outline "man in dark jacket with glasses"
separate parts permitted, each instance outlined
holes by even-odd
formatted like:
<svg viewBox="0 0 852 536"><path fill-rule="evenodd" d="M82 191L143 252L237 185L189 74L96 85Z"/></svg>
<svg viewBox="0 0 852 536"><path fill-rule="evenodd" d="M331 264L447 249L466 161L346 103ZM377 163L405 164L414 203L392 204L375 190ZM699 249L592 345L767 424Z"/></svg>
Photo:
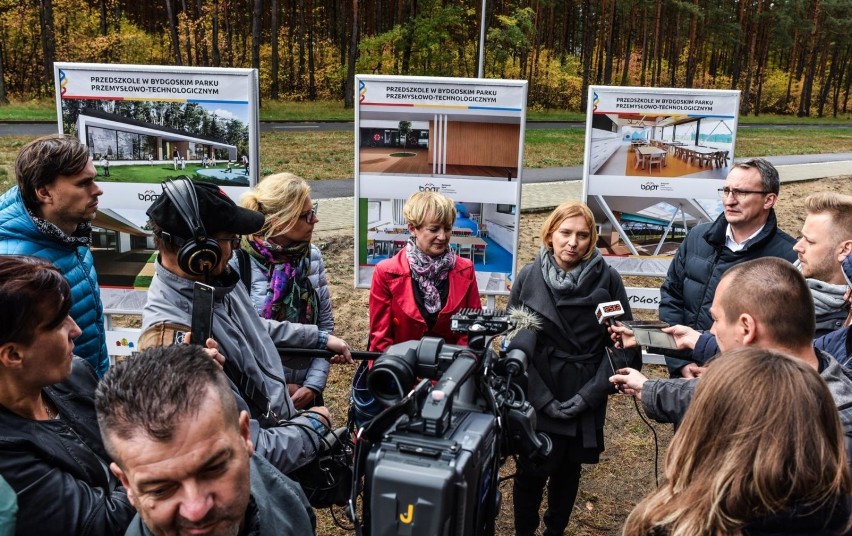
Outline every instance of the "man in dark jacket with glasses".
<svg viewBox="0 0 852 536"><path fill-rule="evenodd" d="M679 248L669 268L666 280L660 289L661 297L659 312L660 320L673 325L685 325L697 330L708 330L713 323L709 311L717 285L725 271L742 262L762 257L775 256L794 262L798 255L792 250L796 240L777 228L777 221L773 207L778 197L781 182L776 168L764 159L754 158L733 165L723 187L719 190L724 212L713 222L698 225L691 230ZM667 351L666 360L672 376L692 377L692 363L688 352Z"/></svg>

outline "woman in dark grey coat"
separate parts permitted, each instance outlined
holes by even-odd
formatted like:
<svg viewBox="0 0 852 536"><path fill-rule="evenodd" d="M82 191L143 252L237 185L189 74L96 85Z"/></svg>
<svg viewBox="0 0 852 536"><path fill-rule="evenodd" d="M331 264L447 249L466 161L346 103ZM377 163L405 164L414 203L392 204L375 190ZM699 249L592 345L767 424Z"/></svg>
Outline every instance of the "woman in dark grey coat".
<svg viewBox="0 0 852 536"><path fill-rule="evenodd" d="M620 362L610 364L606 348L612 345L605 327L598 323L594 312L600 303L619 300L625 310L624 320L631 318L625 290L619 275L607 265L596 248L597 234L593 215L584 203L566 202L555 209L544 223L541 232L542 247L535 260L522 269L512 287L509 306L530 308L541 320L543 328L538 331L535 353L530 362L527 396L537 413L537 431L545 432L553 439L554 449L545 463L537 465L520 458L514 488L515 529L517 535L533 535L539 524L539 510L545 485L548 485L548 507L544 517L545 535L562 534L568 522L578 489L581 463L597 463L603 448L603 428L608 395L613 391L607 380L613 365L617 368L624 366L641 367L641 353L634 349L611 356Z"/></svg>

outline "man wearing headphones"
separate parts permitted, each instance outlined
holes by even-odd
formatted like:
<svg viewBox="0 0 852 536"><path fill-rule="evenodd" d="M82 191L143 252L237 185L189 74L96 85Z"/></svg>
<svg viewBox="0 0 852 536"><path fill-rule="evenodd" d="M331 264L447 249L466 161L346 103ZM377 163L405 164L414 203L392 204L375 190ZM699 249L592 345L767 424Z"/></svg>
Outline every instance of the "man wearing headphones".
<svg viewBox="0 0 852 536"><path fill-rule="evenodd" d="M237 397L238 406L250 414L251 439L257 452L286 474L314 459L318 447L317 434L324 434L331 429L331 415L324 406L314 407L299 415L290 399L282 365L276 346L327 349L336 353L335 362L352 362L347 342L313 326L260 319L237 273L227 266L233 249L239 247L240 235L257 232L265 221L261 213L239 207L218 186L181 179L164 183L164 192L147 211L154 232L159 255L143 314L140 348L184 342L191 325L194 282L204 282L212 286L214 302L211 334L226 359L226 369Z"/></svg>

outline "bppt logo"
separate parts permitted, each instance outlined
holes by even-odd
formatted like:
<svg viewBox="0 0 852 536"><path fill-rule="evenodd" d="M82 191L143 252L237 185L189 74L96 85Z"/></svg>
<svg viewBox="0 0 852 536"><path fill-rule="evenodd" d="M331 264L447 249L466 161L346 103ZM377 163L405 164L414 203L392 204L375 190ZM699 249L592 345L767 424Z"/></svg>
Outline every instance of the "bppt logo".
<svg viewBox="0 0 852 536"><path fill-rule="evenodd" d="M419 187L419 191L424 192L438 192L440 191L440 187L435 185L431 183L426 184Z"/></svg>
<svg viewBox="0 0 852 536"><path fill-rule="evenodd" d="M654 191L659 189L661 185L651 182L646 182L648 183L641 184L640 187L642 190L649 191Z"/></svg>
<svg viewBox="0 0 852 536"><path fill-rule="evenodd" d="M152 202L157 200L161 194L158 194L154 190L150 190L150 189L138 194L139 201L145 201Z"/></svg>

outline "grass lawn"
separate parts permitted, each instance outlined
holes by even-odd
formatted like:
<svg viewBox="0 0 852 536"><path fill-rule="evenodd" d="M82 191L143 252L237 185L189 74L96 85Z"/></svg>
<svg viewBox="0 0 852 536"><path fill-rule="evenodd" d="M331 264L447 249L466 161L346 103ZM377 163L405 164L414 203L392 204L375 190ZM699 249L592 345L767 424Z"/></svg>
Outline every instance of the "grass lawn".
<svg viewBox="0 0 852 536"><path fill-rule="evenodd" d="M111 165L110 170L110 177L103 177L102 172L102 167L96 162L99 175L98 180L102 182L141 183L147 183L158 184L165 179L183 176L190 176L194 178L199 178L195 173L203 167L197 164L187 164L185 169L174 170L172 163L150 165L146 163L138 165ZM221 185L234 186L248 186L247 180L241 184L237 181L227 180L220 180L214 177L204 176L205 181ZM235 172L231 174L238 176L242 174L239 168L234 168ZM225 171L225 165L219 165L214 169Z"/></svg>
<svg viewBox="0 0 852 536"><path fill-rule="evenodd" d="M283 171L289 171L310 180L319 180L329 178L349 178L353 177L354 157L354 136L352 132L278 132L261 134L261 159L262 175ZM852 146L852 129L844 128L785 129L781 128L760 128L739 130L737 138L736 157L850 152ZM530 168L577 166L582 164L585 144L585 132L581 129L556 129L552 130L529 130L525 131L524 166Z"/></svg>
<svg viewBox="0 0 852 536"><path fill-rule="evenodd" d="M276 172L288 171L309 180L315 180L327 178L353 178L354 160L354 133L350 131L320 131L318 132L278 132L262 133L260 137L260 155L261 175L265 176Z"/></svg>
<svg viewBox="0 0 852 536"><path fill-rule="evenodd" d="M8 136L6 137L0 137L0 192L4 192L15 183L14 172L13 173L14 161L16 156L21 147L31 140L30 138L19 136Z"/></svg>
<svg viewBox="0 0 852 536"><path fill-rule="evenodd" d="M754 128L739 131L737 137L736 156L763 156L844 153L852 151L852 128L816 128L812 129Z"/></svg>
<svg viewBox="0 0 852 536"><path fill-rule="evenodd" d="M526 130L524 138L524 167L540 168L574 166L581 165L583 161L585 142L585 129L555 129L553 130Z"/></svg>
<svg viewBox="0 0 852 536"><path fill-rule="evenodd" d="M0 120L7 121L51 121L56 122L56 102L52 99L40 99L42 100L22 101L12 101L8 104L4 105L0 105Z"/></svg>

